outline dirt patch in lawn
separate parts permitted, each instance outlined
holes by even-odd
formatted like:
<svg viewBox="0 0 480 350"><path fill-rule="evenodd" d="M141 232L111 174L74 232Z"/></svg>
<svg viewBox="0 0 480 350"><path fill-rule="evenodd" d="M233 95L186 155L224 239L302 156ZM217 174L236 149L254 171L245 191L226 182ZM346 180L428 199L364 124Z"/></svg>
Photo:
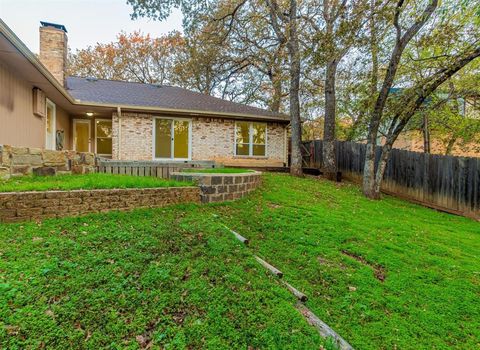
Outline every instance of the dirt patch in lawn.
<svg viewBox="0 0 480 350"><path fill-rule="evenodd" d="M382 282L384 282L386 278L386 273L385 269L382 265L370 262L360 255L350 252L346 250L342 250L343 254L352 258L356 260L362 264L367 266L369 267L373 270L375 278Z"/></svg>
<svg viewBox="0 0 480 350"><path fill-rule="evenodd" d="M266 204L268 205L267 206L271 209L277 209L282 208L282 206L278 204L270 202Z"/></svg>
<svg viewBox="0 0 480 350"><path fill-rule="evenodd" d="M319 256L317 259L320 265L322 265L331 268L338 268L345 271L346 267L344 264L335 262L327 259L323 257Z"/></svg>

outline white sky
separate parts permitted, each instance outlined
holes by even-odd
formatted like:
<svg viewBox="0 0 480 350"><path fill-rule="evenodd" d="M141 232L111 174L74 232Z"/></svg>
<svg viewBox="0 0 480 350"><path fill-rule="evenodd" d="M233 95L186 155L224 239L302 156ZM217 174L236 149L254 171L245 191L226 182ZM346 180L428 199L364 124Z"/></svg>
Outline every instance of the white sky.
<svg viewBox="0 0 480 350"><path fill-rule="evenodd" d="M123 30L128 33L138 30L156 36L175 30L181 31L182 17L180 11L175 11L166 21L158 22L147 19L142 19L134 21L130 20L131 7L126 4L126 0L0 0L0 17L33 52L38 53L39 39L38 29L41 21L51 22L65 25L68 32L69 47L74 51L99 42L105 43L115 40L117 34Z"/></svg>

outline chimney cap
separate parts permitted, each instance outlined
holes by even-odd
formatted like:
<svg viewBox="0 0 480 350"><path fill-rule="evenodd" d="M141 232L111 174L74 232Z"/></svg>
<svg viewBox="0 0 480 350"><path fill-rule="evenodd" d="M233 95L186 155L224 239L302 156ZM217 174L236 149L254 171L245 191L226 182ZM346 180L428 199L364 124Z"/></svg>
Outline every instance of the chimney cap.
<svg viewBox="0 0 480 350"><path fill-rule="evenodd" d="M66 34L67 32L67 30L65 26L64 25L52 23L48 22L40 21L41 26L44 27L51 27L64 31Z"/></svg>

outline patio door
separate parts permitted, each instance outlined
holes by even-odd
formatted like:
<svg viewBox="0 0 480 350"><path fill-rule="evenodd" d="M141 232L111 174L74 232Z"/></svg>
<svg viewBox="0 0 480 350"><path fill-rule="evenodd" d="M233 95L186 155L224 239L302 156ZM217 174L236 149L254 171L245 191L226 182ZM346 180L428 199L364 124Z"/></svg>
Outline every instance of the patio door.
<svg viewBox="0 0 480 350"><path fill-rule="evenodd" d="M85 120L77 119L73 121L73 146L75 151L82 152L91 152L91 124L90 120Z"/></svg>
<svg viewBox="0 0 480 350"><path fill-rule="evenodd" d="M189 160L191 157L191 120L184 119L162 118L154 118L154 158L157 159L184 160Z"/></svg>

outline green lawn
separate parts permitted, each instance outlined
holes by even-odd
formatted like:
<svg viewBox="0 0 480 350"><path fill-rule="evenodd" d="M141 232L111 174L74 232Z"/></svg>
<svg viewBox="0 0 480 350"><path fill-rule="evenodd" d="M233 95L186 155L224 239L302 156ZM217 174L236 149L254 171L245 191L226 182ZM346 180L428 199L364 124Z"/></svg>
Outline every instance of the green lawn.
<svg viewBox="0 0 480 350"><path fill-rule="evenodd" d="M81 218L49 220L42 223L0 225L0 349L135 349L146 348L152 343L151 349L243 349L252 348L293 349L318 349L322 342L315 330L307 324L294 308L295 299L256 263L248 250L234 239L199 206L191 205L121 213L99 214Z"/></svg>
<svg viewBox="0 0 480 350"><path fill-rule="evenodd" d="M182 172L200 173L215 174L231 174L246 173L250 173L254 171L252 170L237 168L216 168L202 169L190 168L188 169L183 169Z"/></svg>
<svg viewBox="0 0 480 350"><path fill-rule="evenodd" d="M178 349L223 348L318 349L323 341L295 310L293 297L255 262L251 253L256 253L284 272L284 278L309 296L308 306L357 349L471 349L480 347L480 223L428 209L389 197L381 201L370 201L364 198L356 186L309 179L297 179L284 175L265 174L263 188L239 201L220 204L180 206L123 213L97 214L82 218L47 220L41 224L0 224L0 348L142 348L153 342L153 348ZM250 247L241 246L221 225L226 225L250 239Z"/></svg>
<svg viewBox="0 0 480 350"><path fill-rule="evenodd" d="M250 239L252 249L284 272L287 280L311 297L307 304L318 316L330 325L357 349L472 349L480 347L480 222L439 212L387 196L381 201L370 201L362 196L357 186L309 179L296 179L282 175L266 175L265 189L242 201L216 207L215 211L228 226Z"/></svg>
<svg viewBox="0 0 480 350"><path fill-rule="evenodd" d="M8 180L0 180L0 192L38 191L55 190L101 189L126 188L144 188L161 187L184 186L190 186L191 183L163 179L151 177L140 177L124 175L118 175L95 173L90 174L76 175L40 176L28 176L12 178Z"/></svg>

